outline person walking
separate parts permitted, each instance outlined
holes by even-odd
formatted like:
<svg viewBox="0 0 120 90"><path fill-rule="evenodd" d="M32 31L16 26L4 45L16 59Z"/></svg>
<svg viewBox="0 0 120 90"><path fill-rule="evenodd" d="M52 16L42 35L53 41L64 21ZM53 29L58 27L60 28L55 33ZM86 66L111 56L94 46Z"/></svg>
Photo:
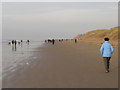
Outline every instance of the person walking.
<svg viewBox="0 0 120 90"><path fill-rule="evenodd" d="M14 41L15 47L15 52L16 50L17 40L16 42L16 40Z"/></svg>
<svg viewBox="0 0 120 90"><path fill-rule="evenodd" d="M12 43L12 49L14 52L14 43L15 43L13 39L11 43Z"/></svg>
<svg viewBox="0 0 120 90"><path fill-rule="evenodd" d="M103 60L105 65L106 73L110 72L109 71L110 60L112 56L113 51L114 53L114 48L112 46L109 42L109 38L105 37L107 38L104 38L105 41L100 48L100 52L103 58Z"/></svg>
<svg viewBox="0 0 120 90"><path fill-rule="evenodd" d="M12 40L12 44L14 44L14 40Z"/></svg>
<svg viewBox="0 0 120 90"><path fill-rule="evenodd" d="M30 40L27 40L27 44L29 45Z"/></svg>
<svg viewBox="0 0 120 90"><path fill-rule="evenodd" d="M75 39L75 43L77 43L77 39Z"/></svg>
<svg viewBox="0 0 120 90"><path fill-rule="evenodd" d="M52 39L52 43L54 46L55 41L56 40Z"/></svg>
<svg viewBox="0 0 120 90"><path fill-rule="evenodd" d="M17 44L17 41L15 39L14 43L16 47Z"/></svg>

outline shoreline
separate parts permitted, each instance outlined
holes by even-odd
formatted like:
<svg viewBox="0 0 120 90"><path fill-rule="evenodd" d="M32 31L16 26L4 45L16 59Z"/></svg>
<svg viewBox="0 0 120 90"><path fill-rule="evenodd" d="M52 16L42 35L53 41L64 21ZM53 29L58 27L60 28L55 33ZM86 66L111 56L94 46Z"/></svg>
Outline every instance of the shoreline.
<svg viewBox="0 0 120 90"><path fill-rule="evenodd" d="M18 68L20 69L16 71L11 73L9 76L4 79L3 80L3 88L117 88L118 86L118 70L117 61L118 59L117 54L117 50L116 48L112 58L111 59L111 72L107 74L104 71L104 66L102 62L102 58L100 55L99 50L99 46L93 44L81 42L79 42L76 44L72 41L65 41L61 42L55 42L55 45L45 43L44 46L34 49L37 51L34 51L34 57L36 56L39 58L32 59L31 63L29 65ZM42 57L39 56L41 55Z"/></svg>
<svg viewBox="0 0 120 90"><path fill-rule="evenodd" d="M17 45L17 49L18 50L14 51L11 50L12 46L10 45L6 45L6 42L4 46L5 47L8 49L4 49L3 47L4 52L3 58L4 62L3 60L2 63L4 66L2 68L2 77L4 78L7 74L15 71L23 66L29 65L29 64L32 60L33 58L33 60L37 58L36 57L34 54L37 52L36 48L38 48L43 47L43 43L39 42L35 43L37 42L31 42L31 43L30 45L26 45L26 43L24 43L21 45ZM7 55L9 54L10 56Z"/></svg>

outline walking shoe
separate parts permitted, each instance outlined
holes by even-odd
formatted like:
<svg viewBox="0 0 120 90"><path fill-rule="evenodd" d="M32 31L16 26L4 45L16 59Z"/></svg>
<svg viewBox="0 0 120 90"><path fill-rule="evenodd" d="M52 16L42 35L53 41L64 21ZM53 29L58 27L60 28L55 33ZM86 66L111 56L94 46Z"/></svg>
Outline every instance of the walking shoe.
<svg viewBox="0 0 120 90"><path fill-rule="evenodd" d="M108 71L110 70L106 70L106 73L110 72Z"/></svg>

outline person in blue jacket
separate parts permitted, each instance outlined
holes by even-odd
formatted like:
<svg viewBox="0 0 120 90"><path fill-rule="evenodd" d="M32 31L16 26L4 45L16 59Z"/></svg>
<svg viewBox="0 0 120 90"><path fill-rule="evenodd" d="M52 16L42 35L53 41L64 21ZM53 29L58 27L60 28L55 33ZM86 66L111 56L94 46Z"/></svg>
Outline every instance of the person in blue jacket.
<svg viewBox="0 0 120 90"><path fill-rule="evenodd" d="M114 53L114 48L112 46L109 42L109 38L105 37L107 38L104 38L105 41L102 45L100 49L100 51L104 61L106 72L107 74L109 71L110 59L111 59L113 51Z"/></svg>

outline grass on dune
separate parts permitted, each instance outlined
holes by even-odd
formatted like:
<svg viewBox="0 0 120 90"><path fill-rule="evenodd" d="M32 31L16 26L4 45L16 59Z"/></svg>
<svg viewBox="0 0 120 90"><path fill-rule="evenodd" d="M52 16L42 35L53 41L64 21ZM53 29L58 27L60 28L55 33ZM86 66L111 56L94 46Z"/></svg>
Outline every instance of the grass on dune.
<svg viewBox="0 0 120 90"><path fill-rule="evenodd" d="M108 37L112 40L118 40L118 34L119 32L120 33L119 31L118 33L118 28L119 27L113 27L115 28L107 29L100 29L102 30L98 29L100 30L95 30L88 32L83 35L79 35L75 38L80 39L78 38L87 39L101 39L105 37Z"/></svg>
<svg viewBox="0 0 120 90"><path fill-rule="evenodd" d="M103 29L95 30L88 32L84 34L80 34L74 38L82 40L86 42L91 42L99 44L103 43L104 40L102 40L106 37L108 37L109 38L111 43L115 46L119 46L120 47L118 43L119 43L120 39L118 36L119 36L120 32L118 29L120 28L118 27L113 27L115 28L107 29Z"/></svg>

